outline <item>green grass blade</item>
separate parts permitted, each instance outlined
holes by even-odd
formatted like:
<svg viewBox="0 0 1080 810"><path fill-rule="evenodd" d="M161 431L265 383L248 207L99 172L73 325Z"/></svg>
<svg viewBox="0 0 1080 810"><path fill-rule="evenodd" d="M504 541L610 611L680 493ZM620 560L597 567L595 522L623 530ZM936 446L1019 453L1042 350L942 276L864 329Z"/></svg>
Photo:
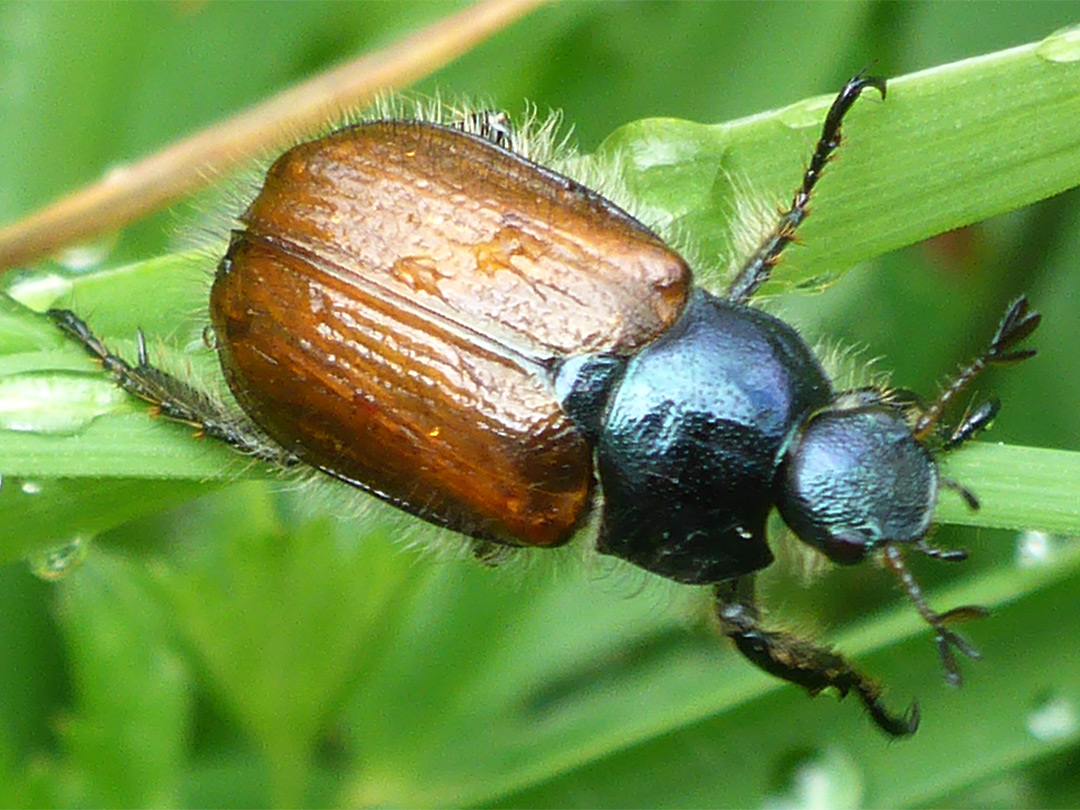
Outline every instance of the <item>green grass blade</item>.
<svg viewBox="0 0 1080 810"><path fill-rule="evenodd" d="M892 79L884 102L868 90L845 119L845 142L814 195L813 215L799 231L801 247L790 249L772 283L773 290L829 278L859 262L937 234L1043 199L1080 184L1080 28L1076 27L1032 44ZM731 240L731 222L744 186L778 204L789 202L833 96L825 95L717 127L665 119L639 121L618 129L604 142L601 153L616 161L640 207L695 242L702 256L724 255Z"/></svg>

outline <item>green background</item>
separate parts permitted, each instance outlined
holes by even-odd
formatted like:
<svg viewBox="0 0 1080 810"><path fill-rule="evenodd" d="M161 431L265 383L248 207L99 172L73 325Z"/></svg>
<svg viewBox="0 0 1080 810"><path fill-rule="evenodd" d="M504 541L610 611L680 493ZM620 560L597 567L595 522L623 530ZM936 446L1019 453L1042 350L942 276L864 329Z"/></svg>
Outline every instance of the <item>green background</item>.
<svg viewBox="0 0 1080 810"><path fill-rule="evenodd" d="M958 694L942 686L931 639L885 574L869 566L828 573L808 588L777 570L766 591L777 620L835 642L888 684L893 706L918 696L925 726L913 740L888 745L850 702L808 698L748 667L701 626L695 596L571 549L489 570L453 556L454 541L335 487L249 480L223 487L222 477L244 477L244 463L187 439L185 428L159 424L85 380L77 353L63 358L90 408L105 409L88 446L74 423L66 449L82 460L111 441L134 457L142 441L175 453L161 465L202 465L206 478L128 471L63 478L13 476L1 465L0 513L5 564L0 576L0 805L190 805L803 806L1074 806L1080 803L1080 625L1076 547L1057 537L1044 566L1017 566L1015 531L944 527L937 539L972 549L966 566L917 565L934 604L943 608L972 599L995 603L996 614L968 631L987 659L964 667L968 685ZM713 124L831 92L862 65L890 77L1039 39L1080 17L1077 4L568 4L543 9L419 85L420 92L470 93L516 113L525 100L563 110L583 151L592 152L620 125L657 115ZM450 10L443 4L10 4L0 5L0 221L10 221L46 201L350 55L385 43ZM777 304L809 333L861 350L903 386L928 392L985 339L1008 300L1025 290L1045 314L1039 359L986 382L1006 403L991 438L1009 444L1080 450L1076 251L1080 230L1076 191L952 235L865 262L821 295L785 294ZM190 260L89 276L76 301L120 346L138 324L166 345L183 346L201 325ZM200 217L201 204L149 218L94 246L104 269L172 252ZM68 538L75 514L94 536L86 560L58 583L42 582L19 557L24 550ZM52 339L25 329L25 315L5 313L22 331L0 329L7 350ZM886 173L896 153L870 145L862 153ZM766 193L785 196L798 180L799 152L789 181ZM435 556L413 548L433 542L452 550ZM868 117L903 108L867 102ZM917 144L932 161L937 143Z"/></svg>

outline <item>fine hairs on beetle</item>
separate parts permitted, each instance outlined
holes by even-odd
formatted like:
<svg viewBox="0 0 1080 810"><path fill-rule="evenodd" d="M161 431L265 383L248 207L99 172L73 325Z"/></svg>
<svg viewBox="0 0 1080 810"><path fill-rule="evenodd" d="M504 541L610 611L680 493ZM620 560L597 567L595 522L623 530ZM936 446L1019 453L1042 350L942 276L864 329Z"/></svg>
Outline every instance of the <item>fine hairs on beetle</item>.
<svg viewBox="0 0 1080 810"><path fill-rule="evenodd" d="M443 121L382 117L353 124L292 148L272 164L216 268L210 295L210 318L221 367L243 415L151 364L141 331L134 365L112 353L72 311L50 310L54 322L99 360L122 388L152 403L158 412L258 459L288 467L307 464L423 519L468 537L478 558L495 563L505 547L561 547L597 514L596 549L672 581L710 589L717 624L745 657L763 670L816 694L827 688L857 695L878 727L893 737L913 734L920 720L917 704L901 714L885 707L881 687L836 651L766 625L754 599L754 575L773 561L765 524L774 507L798 539L842 566L870 559L892 571L934 634L947 682L960 685L956 653L978 659L978 651L951 626L988 613L974 604L938 612L929 606L904 559L911 552L946 561L963 561L967 552L934 547L926 540L940 489L951 489L977 510L976 495L940 474L935 458L962 445L990 423L1001 404L990 398L949 422L948 407L988 366L1018 363L1036 352L1020 345L1040 323L1024 297L1012 303L984 352L962 368L933 400L878 385L836 391L818 359L792 327L752 303L807 214L811 195L840 142L843 118L866 90L886 96L886 81L859 73L832 102L795 196L719 295L694 285L688 262L648 227L590 187L541 165L503 113L474 111Z"/></svg>

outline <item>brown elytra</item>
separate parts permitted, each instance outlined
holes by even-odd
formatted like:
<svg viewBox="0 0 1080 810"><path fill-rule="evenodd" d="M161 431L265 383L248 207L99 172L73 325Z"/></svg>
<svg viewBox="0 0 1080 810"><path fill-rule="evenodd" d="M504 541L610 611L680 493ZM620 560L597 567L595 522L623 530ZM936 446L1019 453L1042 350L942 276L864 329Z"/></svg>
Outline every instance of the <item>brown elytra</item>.
<svg viewBox="0 0 1080 810"><path fill-rule="evenodd" d="M683 259L632 217L593 191L487 141L432 123L383 121L347 128L289 150L269 170L262 190L243 216L212 287L211 315L228 384L249 416L283 447L326 472L438 524L478 537L519 545L553 546L567 541L587 508L593 481L591 448L556 400L550 379L554 360L573 354L629 354L666 330L680 316L692 278Z"/></svg>

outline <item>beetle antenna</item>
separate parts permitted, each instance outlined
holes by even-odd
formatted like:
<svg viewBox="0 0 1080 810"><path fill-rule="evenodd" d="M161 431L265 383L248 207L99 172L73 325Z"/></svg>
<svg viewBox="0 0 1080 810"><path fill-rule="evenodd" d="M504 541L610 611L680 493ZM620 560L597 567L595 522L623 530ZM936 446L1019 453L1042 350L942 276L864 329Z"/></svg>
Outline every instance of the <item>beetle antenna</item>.
<svg viewBox="0 0 1080 810"><path fill-rule="evenodd" d="M962 686L962 677L953 652L954 648L966 657L975 660L981 659L981 653L959 634L947 628L947 624L989 616L989 609L976 605L964 605L939 614L929 607L916 580L908 568L897 545L890 542L882 547L884 563L897 575L916 609L926 622L934 628L938 650L945 674L945 679L951 686L958 687ZM932 556L945 556L934 553L940 551L924 545L916 548Z"/></svg>
<svg viewBox="0 0 1080 810"><path fill-rule="evenodd" d="M1018 345L1035 331L1041 320L1041 313L1031 310L1026 296L1021 296L1012 303L1002 320L987 350L960 371L919 418L912 433L917 441L923 441L928 437L941 418L950 402L989 367L1015 364L1036 355L1036 349L1017 349ZM945 443L945 449L953 449L971 438L988 425L996 414L1000 405L991 400L978 407L963 419Z"/></svg>
<svg viewBox="0 0 1080 810"><path fill-rule="evenodd" d="M833 102L828 112L818 141L800 187L795 194L790 207L781 217L770 234L766 236L755 253L746 262L728 288L726 298L737 303L745 303L768 278L783 251L794 239L796 230L809 213L808 206L811 194L831 157L841 143L841 127L844 117L864 90L869 87L876 89L884 99L886 92L886 80L879 77L865 76L861 71L846 83Z"/></svg>
<svg viewBox="0 0 1080 810"><path fill-rule="evenodd" d="M767 630L762 627L754 596L752 575L714 585L717 614L723 631L735 644L744 657L766 672L804 688L813 696L830 687L836 689L842 698L852 691L860 698L874 722L884 731L894 737L909 736L917 730L920 718L917 704L912 704L906 715L897 715L887 710L881 699L882 689L878 683L856 670L841 656L827 648L818 646L785 632Z"/></svg>

